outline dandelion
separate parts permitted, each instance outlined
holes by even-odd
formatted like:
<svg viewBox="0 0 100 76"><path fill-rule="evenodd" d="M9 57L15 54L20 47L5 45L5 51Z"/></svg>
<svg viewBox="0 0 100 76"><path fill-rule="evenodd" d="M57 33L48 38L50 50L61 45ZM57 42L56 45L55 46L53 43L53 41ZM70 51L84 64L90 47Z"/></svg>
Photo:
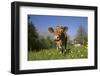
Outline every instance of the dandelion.
<svg viewBox="0 0 100 76"><path fill-rule="evenodd" d="M78 53L80 53L80 50L78 50Z"/></svg>
<svg viewBox="0 0 100 76"><path fill-rule="evenodd" d="M81 57L85 56L83 55L82 53Z"/></svg>
<svg viewBox="0 0 100 76"><path fill-rule="evenodd" d="M73 51L70 52L73 53Z"/></svg>
<svg viewBox="0 0 100 76"><path fill-rule="evenodd" d="M71 55L72 58L75 56Z"/></svg>

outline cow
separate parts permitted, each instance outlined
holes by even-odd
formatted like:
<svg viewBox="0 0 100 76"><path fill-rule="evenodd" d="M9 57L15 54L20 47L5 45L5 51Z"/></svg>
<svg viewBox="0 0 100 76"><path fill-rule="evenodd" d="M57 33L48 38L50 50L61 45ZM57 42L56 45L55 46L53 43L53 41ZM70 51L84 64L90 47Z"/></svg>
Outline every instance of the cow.
<svg viewBox="0 0 100 76"><path fill-rule="evenodd" d="M54 28L50 27L49 26L48 31L54 35L54 41L56 45L57 49L58 50L60 50L63 54L66 50L67 42L67 36L66 32L68 31L68 27L66 26L67 27L62 26L58 26Z"/></svg>

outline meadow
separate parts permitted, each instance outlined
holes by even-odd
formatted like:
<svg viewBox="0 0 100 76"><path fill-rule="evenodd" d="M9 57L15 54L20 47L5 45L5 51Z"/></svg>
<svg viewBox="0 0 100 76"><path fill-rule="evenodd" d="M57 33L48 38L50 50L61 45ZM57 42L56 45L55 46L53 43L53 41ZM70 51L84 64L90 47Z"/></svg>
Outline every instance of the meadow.
<svg viewBox="0 0 100 76"><path fill-rule="evenodd" d="M77 47L73 46L69 46L64 54L63 54L58 50L54 48L50 49L44 49L37 52L33 51L29 51L28 54L28 59L29 61L36 60L49 60L62 59L83 59L88 57L88 50L86 46L79 46Z"/></svg>

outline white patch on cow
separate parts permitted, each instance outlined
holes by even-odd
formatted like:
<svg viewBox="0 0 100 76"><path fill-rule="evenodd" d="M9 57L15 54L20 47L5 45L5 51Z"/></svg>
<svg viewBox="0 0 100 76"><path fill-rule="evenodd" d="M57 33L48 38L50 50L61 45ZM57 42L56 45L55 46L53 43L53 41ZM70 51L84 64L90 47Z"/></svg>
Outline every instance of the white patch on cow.
<svg viewBox="0 0 100 76"><path fill-rule="evenodd" d="M57 39L59 37L56 35L55 34L54 39Z"/></svg>

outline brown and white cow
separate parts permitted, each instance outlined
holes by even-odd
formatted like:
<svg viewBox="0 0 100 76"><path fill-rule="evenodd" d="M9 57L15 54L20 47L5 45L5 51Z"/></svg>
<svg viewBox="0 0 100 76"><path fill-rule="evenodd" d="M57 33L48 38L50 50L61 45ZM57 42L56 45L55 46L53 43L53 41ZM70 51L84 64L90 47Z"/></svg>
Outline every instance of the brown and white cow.
<svg viewBox="0 0 100 76"><path fill-rule="evenodd" d="M61 26L57 26L56 28L49 27L48 30L48 31L54 35L54 40L56 44L57 49L60 50L61 50L62 54L66 49L67 43L67 36L66 32L68 31L68 27Z"/></svg>

